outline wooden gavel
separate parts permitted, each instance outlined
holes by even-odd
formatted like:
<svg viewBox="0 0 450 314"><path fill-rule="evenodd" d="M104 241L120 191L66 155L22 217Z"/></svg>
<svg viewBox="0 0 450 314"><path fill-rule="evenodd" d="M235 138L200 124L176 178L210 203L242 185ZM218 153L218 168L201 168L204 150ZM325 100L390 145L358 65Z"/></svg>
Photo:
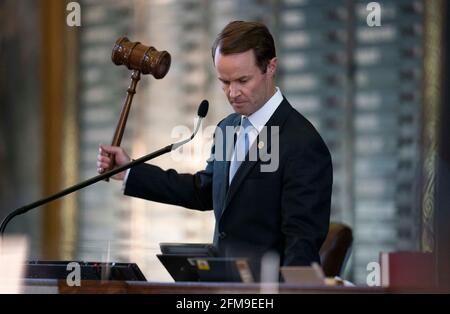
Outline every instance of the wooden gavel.
<svg viewBox="0 0 450 314"><path fill-rule="evenodd" d="M151 74L157 79L163 78L167 73L170 67L171 61L171 55L166 51L159 51L154 48L143 45L139 42L130 42L128 38L122 37L116 41L112 51L112 61L117 65L126 65L128 69L133 70L131 77L131 83L127 90L127 96L121 112L120 116L114 135L111 146L120 146L125 128L133 97L136 92L136 88L137 84L140 79L140 74ZM110 155L111 161L111 165L109 169L105 169L105 172L114 168L115 163L113 155Z"/></svg>

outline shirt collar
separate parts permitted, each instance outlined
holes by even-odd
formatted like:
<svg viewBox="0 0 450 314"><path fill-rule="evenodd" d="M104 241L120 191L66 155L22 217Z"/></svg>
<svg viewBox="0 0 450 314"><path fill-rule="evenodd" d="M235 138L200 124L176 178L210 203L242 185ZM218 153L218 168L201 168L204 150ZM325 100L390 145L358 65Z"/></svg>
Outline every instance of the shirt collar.
<svg viewBox="0 0 450 314"><path fill-rule="evenodd" d="M274 95L259 109L248 117L249 120L253 126L257 129L258 133L261 131L275 111L283 100L283 96L279 88L276 86L276 91Z"/></svg>

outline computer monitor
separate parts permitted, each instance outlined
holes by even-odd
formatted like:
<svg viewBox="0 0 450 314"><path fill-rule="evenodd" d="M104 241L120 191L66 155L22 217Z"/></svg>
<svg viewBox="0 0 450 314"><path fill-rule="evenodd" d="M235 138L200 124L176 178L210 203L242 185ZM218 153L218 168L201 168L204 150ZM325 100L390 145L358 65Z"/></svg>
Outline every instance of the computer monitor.
<svg viewBox="0 0 450 314"><path fill-rule="evenodd" d="M157 257L172 277L176 282L181 281L199 281L199 277L195 267L187 259L196 257L191 255L173 254L157 254Z"/></svg>
<svg viewBox="0 0 450 314"><path fill-rule="evenodd" d="M215 247L211 244L207 243L160 243L159 245L162 254L182 255L199 256L216 256L216 251Z"/></svg>
<svg viewBox="0 0 450 314"><path fill-rule="evenodd" d="M252 269L249 262L246 258L232 257L197 257L188 259L189 263L195 267L200 281L213 282L236 282L253 283L257 277L254 269Z"/></svg>
<svg viewBox="0 0 450 314"><path fill-rule="evenodd" d="M112 262L108 263L100 262L91 262L75 261L80 267L80 280L108 280L131 281L146 281L145 277L139 268L135 263L116 263ZM74 270L71 267L67 268L68 264L74 262L70 261L27 261L25 264L25 278L54 279L66 279L69 274Z"/></svg>
<svg viewBox="0 0 450 314"><path fill-rule="evenodd" d="M157 257L175 281L198 281L199 279L197 272L193 264L188 261L189 258L202 257L208 257L215 256L216 252L214 246L208 243L170 243L166 242L159 244L160 248L162 254L157 254Z"/></svg>

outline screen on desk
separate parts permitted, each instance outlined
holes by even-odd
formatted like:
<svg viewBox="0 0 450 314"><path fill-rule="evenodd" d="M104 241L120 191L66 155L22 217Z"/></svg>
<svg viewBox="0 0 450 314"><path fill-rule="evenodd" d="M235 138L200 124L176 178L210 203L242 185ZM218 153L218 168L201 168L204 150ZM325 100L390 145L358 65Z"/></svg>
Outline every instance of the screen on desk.
<svg viewBox="0 0 450 314"><path fill-rule="evenodd" d="M211 244L207 243L160 243L159 245L162 254L180 255L201 256L211 256L211 257L216 255L216 251L215 247Z"/></svg>
<svg viewBox="0 0 450 314"><path fill-rule="evenodd" d="M63 261L27 261L25 267L25 278L46 279L58 279L65 280L78 264L79 266L81 280L107 280L130 281L146 281L145 277L139 268L135 263L116 263L112 262L108 263L100 262L85 262L79 261L75 262ZM70 265L68 263L76 263Z"/></svg>
<svg viewBox="0 0 450 314"><path fill-rule="evenodd" d="M217 257L217 253L213 245L205 243L160 243L160 249L163 254L157 254L157 257L175 281L192 281L237 282L253 282L256 278L253 270L251 269L247 260L243 258L229 258Z"/></svg>

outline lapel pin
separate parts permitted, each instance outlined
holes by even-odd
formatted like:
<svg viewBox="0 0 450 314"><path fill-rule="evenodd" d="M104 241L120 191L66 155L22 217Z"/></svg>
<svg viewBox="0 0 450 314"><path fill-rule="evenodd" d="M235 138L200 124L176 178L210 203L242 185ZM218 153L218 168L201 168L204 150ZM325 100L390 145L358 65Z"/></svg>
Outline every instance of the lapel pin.
<svg viewBox="0 0 450 314"><path fill-rule="evenodd" d="M262 141L261 140L258 144L258 149L262 149L264 146L264 142Z"/></svg>

